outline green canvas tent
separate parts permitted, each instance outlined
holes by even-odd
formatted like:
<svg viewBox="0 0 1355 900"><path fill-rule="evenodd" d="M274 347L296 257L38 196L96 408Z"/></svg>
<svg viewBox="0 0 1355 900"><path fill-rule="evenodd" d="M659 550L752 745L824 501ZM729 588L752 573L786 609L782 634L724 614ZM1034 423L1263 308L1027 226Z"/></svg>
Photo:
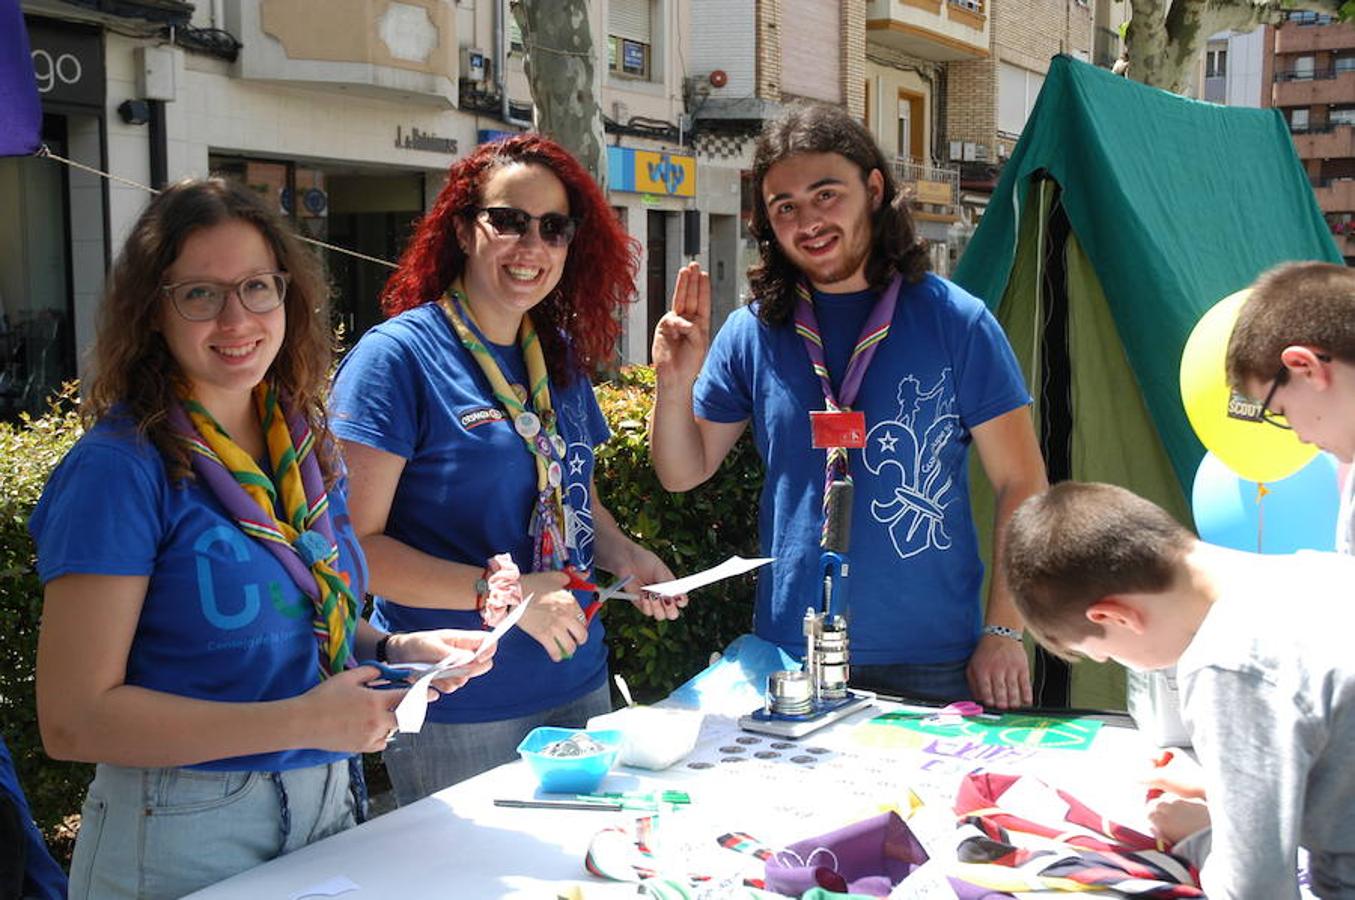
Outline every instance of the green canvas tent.
<svg viewBox="0 0 1355 900"><path fill-rule="evenodd" d="M1187 420L1179 395L1178 368L1184 344L1199 317L1221 298L1248 285L1260 272L1284 260L1315 259L1343 263L1278 110L1222 107L1153 89L1065 56L1057 56L979 225L954 274L954 280L987 303L1007 331L1035 398L1034 417L1052 480L1073 479L1118 483L1158 503L1189 525L1189 490L1204 450ZM1115 667L1077 666L1069 698L1063 664L1042 655L1036 667L1046 705L1123 706L1123 674ZM976 471L975 506L981 522L991 522L987 489Z"/></svg>

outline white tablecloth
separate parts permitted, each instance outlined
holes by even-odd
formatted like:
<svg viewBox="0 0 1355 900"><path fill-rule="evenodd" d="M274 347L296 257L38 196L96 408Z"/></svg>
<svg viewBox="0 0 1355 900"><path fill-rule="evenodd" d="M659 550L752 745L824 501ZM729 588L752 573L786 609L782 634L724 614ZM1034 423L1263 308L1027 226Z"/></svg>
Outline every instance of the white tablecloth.
<svg viewBox="0 0 1355 900"><path fill-rule="evenodd" d="M962 773L977 767L1034 774L1078 793L1081 798L1127 825L1142 827L1143 786L1134 780L1147 769L1152 750L1132 728L1103 726L1089 750L1057 750L986 746L974 740L929 741L862 724L896 705L877 700L876 706L784 748L773 748L774 738L755 739L739 731L733 719L709 715L696 750L685 760L660 773L619 767L607 776L600 790L619 791L673 788L688 791L693 804L682 814L688 829L715 837L723 831L746 831L772 846L781 846L868 817L892 805L906 810L911 791L929 804L941 828L953 828L948 802ZM493 799L538 797L530 769L516 761L192 895L200 900L293 900L330 895L308 891L353 883L357 889L334 895L350 900L374 898L553 898L577 883L587 883L587 897L634 896L634 886L605 882L586 873L583 863L591 838L602 828L632 824L640 813L502 808L493 806Z"/></svg>

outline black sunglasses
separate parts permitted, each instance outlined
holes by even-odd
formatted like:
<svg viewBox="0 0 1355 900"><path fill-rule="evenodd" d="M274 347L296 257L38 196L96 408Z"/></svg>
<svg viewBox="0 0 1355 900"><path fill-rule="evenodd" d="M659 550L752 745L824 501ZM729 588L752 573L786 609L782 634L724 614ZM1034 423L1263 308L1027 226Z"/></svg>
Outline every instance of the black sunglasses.
<svg viewBox="0 0 1355 900"><path fill-rule="evenodd" d="M498 235L519 238L526 234L533 220L538 221L538 233L544 243L557 247L567 246L575 236L579 224L577 219L565 214L550 212L537 217L515 207L487 207L475 210L475 217L485 221Z"/></svg>

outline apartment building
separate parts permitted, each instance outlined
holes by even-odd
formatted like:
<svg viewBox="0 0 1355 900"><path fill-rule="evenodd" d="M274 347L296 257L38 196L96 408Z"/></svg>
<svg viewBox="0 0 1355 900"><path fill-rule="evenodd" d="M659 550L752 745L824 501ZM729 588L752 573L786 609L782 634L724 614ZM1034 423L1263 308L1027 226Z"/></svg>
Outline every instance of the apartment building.
<svg viewBox="0 0 1355 900"><path fill-rule="evenodd" d="M1336 23L1331 17L1310 12L1290 12L1281 27L1266 27L1263 84L1268 85L1266 104L1280 109L1290 127L1295 147L1313 186L1315 194L1348 265L1355 264L1355 25Z"/></svg>
<svg viewBox="0 0 1355 900"><path fill-rule="evenodd" d="M413 223L440 190L448 166L482 142L532 125L533 108L524 70L522 38L503 0L121 0L22 0L44 112L43 140L56 154L117 176L108 180L40 158L0 161L0 417L39 407L49 388L80 373L80 359L90 343L107 267L146 200L145 187L217 171L239 178L271 196L305 234L379 260L396 259ZM733 308L739 262L740 165L696 159L687 77L693 53L690 0L590 0L590 26L599 58L611 201L644 250L642 296L623 324L622 359L646 361L655 311L661 311L679 264L694 256L721 274L722 298ZM337 312L353 338L380 319L376 298L390 270L377 263L329 252ZM316 28L318 15L344 27Z"/></svg>
<svg viewBox="0 0 1355 900"><path fill-rule="evenodd" d="M1091 63L1099 33L1104 56L1112 46L1104 32L1096 32L1097 10L1093 0L949 0L945 2L977 3L975 14L985 16L988 41L986 55L947 62L944 126L948 161L960 165L961 206L964 216L977 219L986 205L1003 163L1019 138L1041 88L1052 56L1063 53ZM1102 13L1100 21L1109 23L1108 14Z"/></svg>
<svg viewBox="0 0 1355 900"><path fill-rule="evenodd" d="M944 275L950 271L950 256L947 242L952 226L959 221L959 161L952 163L943 136L948 64L988 58L990 22L981 0L871 0L866 7L865 119L883 150L894 159L898 178L913 200L915 225L931 246L933 268Z"/></svg>

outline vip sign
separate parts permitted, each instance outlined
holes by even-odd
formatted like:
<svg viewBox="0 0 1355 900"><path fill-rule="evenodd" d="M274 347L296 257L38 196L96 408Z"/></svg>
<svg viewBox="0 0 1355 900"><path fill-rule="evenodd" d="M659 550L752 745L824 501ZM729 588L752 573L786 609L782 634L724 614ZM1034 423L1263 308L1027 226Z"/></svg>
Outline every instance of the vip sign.
<svg viewBox="0 0 1355 900"><path fill-rule="evenodd" d="M694 197L696 182L696 161L694 156L637 150L634 155L635 187L638 192L681 197Z"/></svg>

